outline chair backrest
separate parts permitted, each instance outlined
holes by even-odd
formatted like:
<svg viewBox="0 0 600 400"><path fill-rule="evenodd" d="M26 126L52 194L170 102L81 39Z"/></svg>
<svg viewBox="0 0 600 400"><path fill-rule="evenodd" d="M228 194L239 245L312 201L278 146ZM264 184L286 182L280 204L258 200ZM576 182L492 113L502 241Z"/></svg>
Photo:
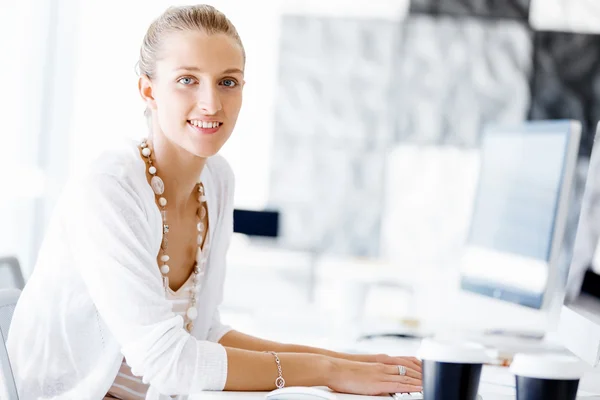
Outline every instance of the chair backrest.
<svg viewBox="0 0 600 400"><path fill-rule="evenodd" d="M0 282L0 288L13 287L22 290L24 287L25 283L21 267L19 262L17 258L12 256L6 257L0 257L0 277L4 280L6 279L13 282L8 286L2 282Z"/></svg>
<svg viewBox="0 0 600 400"><path fill-rule="evenodd" d="M9 358L7 349L5 343L7 339L10 326L15 307L19 298L21 291L17 289L0 289L0 339L2 339L0 345L0 399L14 400L18 400L18 395Z"/></svg>

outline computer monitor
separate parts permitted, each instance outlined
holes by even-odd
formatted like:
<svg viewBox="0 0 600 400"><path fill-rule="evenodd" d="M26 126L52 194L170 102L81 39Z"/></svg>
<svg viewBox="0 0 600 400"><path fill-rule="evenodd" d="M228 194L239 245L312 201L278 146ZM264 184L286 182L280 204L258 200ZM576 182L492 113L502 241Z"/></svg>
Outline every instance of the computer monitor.
<svg viewBox="0 0 600 400"><path fill-rule="evenodd" d="M600 136L600 124L599 122L593 144L591 154L585 166L585 178L582 191L580 213L577 226L571 232L574 238L573 253L566 281L566 294L563 307L561 311L557 329L561 342L571 351L585 361L594 366L600 365L600 299L582 289L585 277L595 276L594 268L598 273L598 257L600 250L600 147L597 140Z"/></svg>
<svg viewBox="0 0 600 400"><path fill-rule="evenodd" d="M537 309L543 308L550 298L547 294L552 280L558 278L558 267L568 215L571 187L575 172L581 131L577 124L567 121L554 122L531 122L515 128L490 127L483 134L481 148L481 163L478 182L464 256L461 262L461 289L498 299Z"/></svg>
<svg viewBox="0 0 600 400"><path fill-rule="evenodd" d="M439 308L444 315L437 314L444 320L465 330L484 331L513 331L543 336L552 322L550 310L554 310L557 320L562 301L557 301L556 291L560 286L560 266L565 256L564 233L568 218L572 184L579 152L581 125L574 121L536 121L514 126L489 126L482 134L480 150L480 164L467 237L458 268L458 290L451 292Z"/></svg>

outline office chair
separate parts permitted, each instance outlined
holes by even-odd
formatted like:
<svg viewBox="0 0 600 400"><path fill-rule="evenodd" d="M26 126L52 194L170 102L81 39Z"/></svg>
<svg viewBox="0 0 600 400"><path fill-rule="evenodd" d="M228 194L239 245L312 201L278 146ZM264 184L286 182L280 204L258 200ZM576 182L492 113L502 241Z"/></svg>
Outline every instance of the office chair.
<svg viewBox="0 0 600 400"><path fill-rule="evenodd" d="M3 257L0 257L0 269L8 269L10 275L15 287L21 291L24 287L25 283L20 264L17 258L12 256L7 256ZM6 287L5 285L1 287Z"/></svg>
<svg viewBox="0 0 600 400"><path fill-rule="evenodd" d="M20 295L21 291L17 289L0 289L0 338L2 339L0 345L0 398L10 400L18 400L18 395L11 365L9 360L8 353L5 343L7 338L14 310Z"/></svg>

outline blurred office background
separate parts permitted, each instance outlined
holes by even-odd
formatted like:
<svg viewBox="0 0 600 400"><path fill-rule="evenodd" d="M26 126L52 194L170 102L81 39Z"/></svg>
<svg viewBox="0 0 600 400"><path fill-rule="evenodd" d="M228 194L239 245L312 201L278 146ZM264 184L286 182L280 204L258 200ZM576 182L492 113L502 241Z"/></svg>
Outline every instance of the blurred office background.
<svg viewBox="0 0 600 400"><path fill-rule="evenodd" d="M585 171L595 126L600 117L600 4L594 0L222 0L206 1L225 12L237 27L248 53L244 104L234 135L223 151L236 173L236 237L232 242L223 310L224 320L240 329L292 340L304 326L324 326L322 331L312 329L311 341L326 337L333 329L349 329L367 321L390 326L419 313L418 283L453 267L465 234L478 163L478 138L487 123L516 124L525 120L570 118L582 121L584 132L580 170ZM0 255L18 258L25 280L33 270L37 253L57 198L70 172L82 167L103 148L119 138L142 138L146 131L135 69L140 43L150 21L169 6L187 3L165 0L2 0L0 11L0 107L2 128L0 132ZM0 284L11 285L11 275L0 271ZM582 184L573 195L581 196Z"/></svg>

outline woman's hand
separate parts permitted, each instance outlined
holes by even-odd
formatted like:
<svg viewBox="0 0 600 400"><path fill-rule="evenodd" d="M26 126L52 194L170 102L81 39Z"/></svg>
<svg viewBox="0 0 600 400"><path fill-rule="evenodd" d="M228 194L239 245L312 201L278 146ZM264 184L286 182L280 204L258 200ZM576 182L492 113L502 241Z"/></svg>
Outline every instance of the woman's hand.
<svg viewBox="0 0 600 400"><path fill-rule="evenodd" d="M414 357L395 357L384 354L378 354L373 356L373 362L385 364L390 365L402 366L406 367L407 371L407 375L420 379L422 379L422 362L418 359Z"/></svg>
<svg viewBox="0 0 600 400"><path fill-rule="evenodd" d="M339 357L347 360L365 362L376 363L399 366L404 366L406 369L406 374L411 377L422 379L422 364L420 360L414 357L394 357L384 354L367 354L357 355L350 354Z"/></svg>
<svg viewBox="0 0 600 400"><path fill-rule="evenodd" d="M422 390L422 386L420 364L417 368L417 362L414 358L400 357L390 357L387 361L395 360L395 362L401 361L401 363L388 364L379 362L359 362L333 358L332 361L332 370L328 378L327 386L338 392L365 395L378 395L402 392L418 392ZM406 376L400 375L398 365L402 365L406 367Z"/></svg>

